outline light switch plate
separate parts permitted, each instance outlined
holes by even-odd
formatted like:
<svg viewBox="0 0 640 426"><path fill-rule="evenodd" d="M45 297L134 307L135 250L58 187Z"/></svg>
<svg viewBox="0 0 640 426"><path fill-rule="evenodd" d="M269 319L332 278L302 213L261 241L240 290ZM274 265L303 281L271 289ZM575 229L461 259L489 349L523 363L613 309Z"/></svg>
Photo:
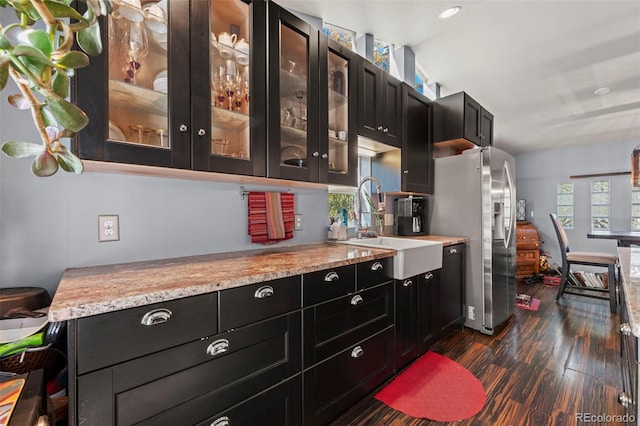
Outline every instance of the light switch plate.
<svg viewBox="0 0 640 426"><path fill-rule="evenodd" d="M119 215L98 215L99 227L99 242L112 241L120 241L119 222Z"/></svg>

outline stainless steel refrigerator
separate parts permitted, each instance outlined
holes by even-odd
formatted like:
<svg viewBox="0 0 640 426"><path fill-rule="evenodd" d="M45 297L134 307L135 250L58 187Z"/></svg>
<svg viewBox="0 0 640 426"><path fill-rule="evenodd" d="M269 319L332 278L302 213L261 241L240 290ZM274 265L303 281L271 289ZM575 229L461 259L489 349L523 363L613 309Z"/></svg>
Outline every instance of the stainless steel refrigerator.
<svg viewBox="0 0 640 426"><path fill-rule="evenodd" d="M467 149L463 154L435 159L434 194L431 201L430 234L460 236L469 238L466 260L465 325L489 335L514 312L516 303L515 197L515 161L511 155L494 147Z"/></svg>

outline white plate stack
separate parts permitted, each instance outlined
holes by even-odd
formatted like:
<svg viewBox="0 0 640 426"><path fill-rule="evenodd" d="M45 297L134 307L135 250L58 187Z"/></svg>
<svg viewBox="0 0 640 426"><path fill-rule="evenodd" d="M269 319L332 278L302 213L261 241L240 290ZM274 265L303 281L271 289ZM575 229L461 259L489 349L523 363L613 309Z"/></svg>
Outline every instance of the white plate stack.
<svg viewBox="0 0 640 426"><path fill-rule="evenodd" d="M167 70L163 70L156 75L153 81L153 89L158 92L166 94L167 92L168 94L168 81Z"/></svg>

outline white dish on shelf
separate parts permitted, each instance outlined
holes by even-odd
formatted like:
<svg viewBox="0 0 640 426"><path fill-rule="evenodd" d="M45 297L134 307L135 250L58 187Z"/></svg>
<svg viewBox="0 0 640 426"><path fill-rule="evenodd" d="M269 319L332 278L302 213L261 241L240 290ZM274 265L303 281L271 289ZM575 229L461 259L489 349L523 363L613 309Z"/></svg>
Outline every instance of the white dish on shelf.
<svg viewBox="0 0 640 426"><path fill-rule="evenodd" d="M166 94L168 91L168 78L166 77L162 77L154 79L153 83L153 87L154 91L155 91Z"/></svg>
<svg viewBox="0 0 640 426"><path fill-rule="evenodd" d="M110 120L109 123L109 139L116 140L125 141L127 140L121 128L114 122Z"/></svg>
<svg viewBox="0 0 640 426"><path fill-rule="evenodd" d="M236 62L240 65L245 65L249 64L249 56L246 54L238 52L235 53Z"/></svg>

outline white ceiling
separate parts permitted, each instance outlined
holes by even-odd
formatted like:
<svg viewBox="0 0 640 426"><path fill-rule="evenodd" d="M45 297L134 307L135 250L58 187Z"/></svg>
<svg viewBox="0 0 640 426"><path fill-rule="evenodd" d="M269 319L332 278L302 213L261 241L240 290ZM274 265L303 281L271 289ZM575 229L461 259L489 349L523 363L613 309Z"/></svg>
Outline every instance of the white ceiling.
<svg viewBox="0 0 640 426"><path fill-rule="evenodd" d="M440 83L442 96L464 90L495 115L494 144L514 154L523 152L583 144L640 140L640 0L578 0L564 1L536 0L525 1L443 0L275 0L278 4L323 19L328 22L362 33L368 33L392 43L412 47L418 61L431 79ZM461 13L447 20L441 20L436 16L446 8L455 5L462 5ZM611 93L603 96L594 96L594 90L604 86L611 87Z"/></svg>

